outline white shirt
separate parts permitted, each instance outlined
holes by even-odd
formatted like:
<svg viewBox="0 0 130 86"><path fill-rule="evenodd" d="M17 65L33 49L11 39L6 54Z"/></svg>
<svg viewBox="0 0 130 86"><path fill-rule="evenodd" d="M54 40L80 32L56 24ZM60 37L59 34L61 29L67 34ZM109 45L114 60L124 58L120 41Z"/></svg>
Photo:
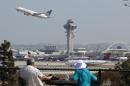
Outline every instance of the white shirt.
<svg viewBox="0 0 130 86"><path fill-rule="evenodd" d="M27 86L43 86L43 84L39 77L37 76L43 77L43 74L40 72L41 71L36 68L30 65L29 65L25 67L20 70L20 77L24 79L25 81L26 79L26 82Z"/></svg>

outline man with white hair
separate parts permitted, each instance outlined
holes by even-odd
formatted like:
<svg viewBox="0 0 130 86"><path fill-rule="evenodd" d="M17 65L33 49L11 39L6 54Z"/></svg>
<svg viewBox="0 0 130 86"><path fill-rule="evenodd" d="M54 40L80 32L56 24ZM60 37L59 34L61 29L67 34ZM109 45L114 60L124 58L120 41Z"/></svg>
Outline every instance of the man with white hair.
<svg viewBox="0 0 130 86"><path fill-rule="evenodd" d="M32 58L28 58L30 59L27 59L27 66L23 67L20 71L19 74L20 78L21 78L26 81L26 85L29 86L44 86L42 82L42 80L48 80L52 78L52 76L50 76L48 77L42 74L39 69L36 68L34 64L35 62L36 61Z"/></svg>
<svg viewBox="0 0 130 86"><path fill-rule="evenodd" d="M77 86L91 86L91 80L97 80L97 77L89 71L86 67L87 66L82 60L78 60L74 65L75 70L73 76L73 80L76 80L77 82Z"/></svg>

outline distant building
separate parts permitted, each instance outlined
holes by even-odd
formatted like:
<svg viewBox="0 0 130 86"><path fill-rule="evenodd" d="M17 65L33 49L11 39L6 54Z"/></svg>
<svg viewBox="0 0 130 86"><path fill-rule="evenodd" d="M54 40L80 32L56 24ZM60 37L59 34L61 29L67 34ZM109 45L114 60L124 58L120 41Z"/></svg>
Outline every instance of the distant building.
<svg viewBox="0 0 130 86"><path fill-rule="evenodd" d="M104 55L104 59L109 60L109 59L113 59L117 57L121 57L125 56L126 51L127 53L130 52L128 45L125 43L114 43L107 48L107 49L102 52Z"/></svg>
<svg viewBox="0 0 130 86"><path fill-rule="evenodd" d="M87 51L86 48L78 48L74 49L74 56L82 56L80 57L86 56Z"/></svg>
<svg viewBox="0 0 130 86"><path fill-rule="evenodd" d="M51 54L55 52L59 52L59 49L58 51L55 45L50 45L43 47L46 49L40 51L46 52L44 53L46 54Z"/></svg>

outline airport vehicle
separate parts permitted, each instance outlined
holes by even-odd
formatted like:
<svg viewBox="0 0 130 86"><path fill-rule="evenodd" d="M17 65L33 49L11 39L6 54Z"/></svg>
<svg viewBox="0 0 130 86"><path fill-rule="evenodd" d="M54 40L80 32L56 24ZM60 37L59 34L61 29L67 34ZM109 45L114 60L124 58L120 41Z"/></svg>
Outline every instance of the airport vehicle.
<svg viewBox="0 0 130 86"><path fill-rule="evenodd" d="M24 13L24 15L28 16L32 16L43 19L49 18L52 12L52 10L50 10L44 13L45 12L37 12L24 8L19 6L19 7L16 8L16 11Z"/></svg>

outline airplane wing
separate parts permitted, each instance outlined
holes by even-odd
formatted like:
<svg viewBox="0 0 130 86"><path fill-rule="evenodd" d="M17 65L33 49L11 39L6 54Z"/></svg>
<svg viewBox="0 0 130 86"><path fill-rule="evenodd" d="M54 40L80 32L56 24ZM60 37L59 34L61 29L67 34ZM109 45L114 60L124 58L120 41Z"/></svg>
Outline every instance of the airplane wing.
<svg viewBox="0 0 130 86"><path fill-rule="evenodd" d="M50 10L46 12L41 12L33 13L32 16L35 16L43 14L41 15L45 14L44 15L49 17L52 11L53 10Z"/></svg>
<svg viewBox="0 0 130 86"><path fill-rule="evenodd" d="M42 14L43 15L44 14L45 16L45 13L33 13L32 16L37 16Z"/></svg>

